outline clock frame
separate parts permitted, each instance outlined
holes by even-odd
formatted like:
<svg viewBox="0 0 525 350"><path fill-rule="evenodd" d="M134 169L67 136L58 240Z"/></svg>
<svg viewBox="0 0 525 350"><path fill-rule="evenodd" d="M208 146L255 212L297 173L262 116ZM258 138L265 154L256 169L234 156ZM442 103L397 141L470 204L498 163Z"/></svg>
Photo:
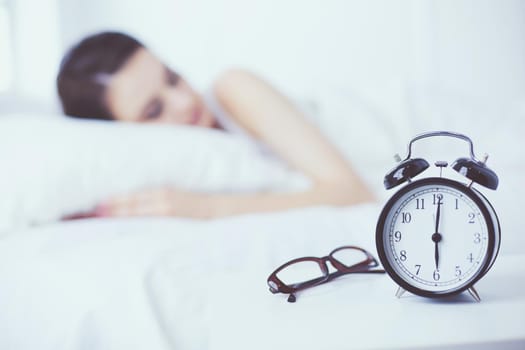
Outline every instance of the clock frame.
<svg viewBox="0 0 525 350"><path fill-rule="evenodd" d="M500 224L495 210L483 194L471 186L446 178L434 177L419 180L409 183L394 194L385 205L379 217L376 229L376 246L380 260L388 274L401 288L414 294L426 297L445 297L461 293L468 289L476 300L480 298L473 285L490 270L499 252L500 240ZM393 254L388 253L393 237L393 227L389 227L396 222L390 219L399 216L394 212L405 208L399 204L407 194L412 193L405 201L416 200L415 196L419 189L431 188L436 187L436 193L441 193L437 189L450 188L464 195L474 204L481 214L481 218L486 224L487 231L486 236L487 240L483 258L479 265L471 275L461 282L457 282L452 289L444 287L440 289L436 288L425 288L407 273L403 274L396 265L401 266L402 262L393 261ZM428 240L431 245L432 226L427 231L421 234L428 235ZM455 232L448 232L444 235L458 234Z"/></svg>

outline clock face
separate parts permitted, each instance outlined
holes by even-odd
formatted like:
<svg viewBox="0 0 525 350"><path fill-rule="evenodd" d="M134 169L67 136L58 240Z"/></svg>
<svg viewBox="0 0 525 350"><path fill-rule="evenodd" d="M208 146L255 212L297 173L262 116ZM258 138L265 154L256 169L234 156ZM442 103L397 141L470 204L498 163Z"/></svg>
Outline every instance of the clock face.
<svg viewBox="0 0 525 350"><path fill-rule="evenodd" d="M460 183L442 178L430 178L414 182L401 189L385 206L379 220L376 235L378 251L382 262L390 276L403 288L420 295L434 296L455 294L467 288L484 274L495 257L494 226L492 208L484 198L475 191Z"/></svg>

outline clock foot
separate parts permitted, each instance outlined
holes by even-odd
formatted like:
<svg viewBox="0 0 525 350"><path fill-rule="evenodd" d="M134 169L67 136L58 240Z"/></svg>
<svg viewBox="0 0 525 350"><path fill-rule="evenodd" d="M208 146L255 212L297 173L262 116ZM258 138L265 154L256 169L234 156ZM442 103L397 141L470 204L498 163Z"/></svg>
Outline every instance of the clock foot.
<svg viewBox="0 0 525 350"><path fill-rule="evenodd" d="M479 295L475 289L473 285L472 287L469 288L468 291L473 298L478 302L482 301L481 300L480 296Z"/></svg>
<svg viewBox="0 0 525 350"><path fill-rule="evenodd" d="M401 297L406 291L406 290L400 287L399 287L395 295L396 295L397 298L401 298Z"/></svg>

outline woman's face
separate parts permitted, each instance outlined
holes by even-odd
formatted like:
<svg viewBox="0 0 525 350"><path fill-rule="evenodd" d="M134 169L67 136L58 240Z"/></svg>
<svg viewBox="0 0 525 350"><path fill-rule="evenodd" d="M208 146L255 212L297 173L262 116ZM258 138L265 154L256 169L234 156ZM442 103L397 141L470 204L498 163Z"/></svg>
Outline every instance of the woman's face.
<svg viewBox="0 0 525 350"><path fill-rule="evenodd" d="M168 68L158 59L145 48L140 48L132 55L122 68L111 77L107 90L106 99L109 109L116 120L138 122L185 124L206 127L214 127L216 122L211 112L204 103L202 97L197 93L179 76Z"/></svg>

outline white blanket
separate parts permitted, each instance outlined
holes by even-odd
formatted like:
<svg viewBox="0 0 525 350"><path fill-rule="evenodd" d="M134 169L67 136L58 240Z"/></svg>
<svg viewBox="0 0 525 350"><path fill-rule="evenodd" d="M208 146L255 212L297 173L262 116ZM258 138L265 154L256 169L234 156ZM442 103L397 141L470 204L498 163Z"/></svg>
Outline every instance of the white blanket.
<svg viewBox="0 0 525 350"><path fill-rule="evenodd" d="M189 220L149 218L139 219L88 220L55 224L13 234L0 241L0 349L197 349L214 348L216 321L233 322L227 315L214 315L216 297L248 285L258 291L252 302L256 304L268 299L286 303L282 295L273 295L267 290L266 278L279 265L293 258L305 256L324 256L337 246L351 244L363 246L375 253L373 241L375 221L379 208L371 204L347 209L320 207L273 214L249 215L214 221L202 222ZM246 308L248 304L221 305L228 308ZM324 301L331 295L316 295ZM231 276L244 276L237 281L231 280Z"/></svg>

